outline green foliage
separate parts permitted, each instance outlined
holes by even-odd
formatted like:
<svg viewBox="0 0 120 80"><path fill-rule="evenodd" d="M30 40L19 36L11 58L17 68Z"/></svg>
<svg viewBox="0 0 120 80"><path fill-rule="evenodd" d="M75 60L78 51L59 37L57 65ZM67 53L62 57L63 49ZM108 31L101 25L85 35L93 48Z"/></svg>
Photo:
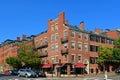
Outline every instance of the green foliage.
<svg viewBox="0 0 120 80"><path fill-rule="evenodd" d="M18 58L22 61L20 62L24 63L25 66L33 68L39 68L39 66L41 63L41 59L39 57L38 53L35 52L31 46L29 46L21 45L19 50L18 53Z"/></svg>
<svg viewBox="0 0 120 80"><path fill-rule="evenodd" d="M113 59L113 61L116 63L120 64L120 38L116 40L115 39L114 44L115 48L113 50L113 55L112 53Z"/></svg>
<svg viewBox="0 0 120 80"><path fill-rule="evenodd" d="M118 39L114 41L115 48L120 48L120 36Z"/></svg>
<svg viewBox="0 0 120 80"><path fill-rule="evenodd" d="M8 64L14 68L17 69L21 66L21 61L15 57L10 57L6 58L7 65Z"/></svg>
<svg viewBox="0 0 120 80"><path fill-rule="evenodd" d="M97 63L100 63L101 65L105 65L105 62L109 60L111 60L112 56L112 49L108 47L99 47L99 53L98 51L99 55L98 53L99 57L97 61L99 62Z"/></svg>

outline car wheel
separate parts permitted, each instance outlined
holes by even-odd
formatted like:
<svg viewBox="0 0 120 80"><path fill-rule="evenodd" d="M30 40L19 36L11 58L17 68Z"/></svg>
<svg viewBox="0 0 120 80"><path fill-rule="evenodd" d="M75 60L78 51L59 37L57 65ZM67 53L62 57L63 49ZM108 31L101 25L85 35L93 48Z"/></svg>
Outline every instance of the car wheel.
<svg viewBox="0 0 120 80"><path fill-rule="evenodd" d="M37 73L36 77L38 78L39 76Z"/></svg>
<svg viewBox="0 0 120 80"><path fill-rule="evenodd" d="M20 77L20 74L18 74L18 77Z"/></svg>
<svg viewBox="0 0 120 80"><path fill-rule="evenodd" d="M26 73L25 77L28 78L28 75Z"/></svg>

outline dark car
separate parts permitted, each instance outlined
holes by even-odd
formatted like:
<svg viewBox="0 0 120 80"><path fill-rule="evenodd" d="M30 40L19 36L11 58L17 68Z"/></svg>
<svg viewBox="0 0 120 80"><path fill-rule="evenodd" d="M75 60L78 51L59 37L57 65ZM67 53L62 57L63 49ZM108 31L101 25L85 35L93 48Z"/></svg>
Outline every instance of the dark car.
<svg viewBox="0 0 120 80"><path fill-rule="evenodd" d="M120 68L117 68L115 71L116 74L120 74Z"/></svg>
<svg viewBox="0 0 120 80"><path fill-rule="evenodd" d="M18 70L9 70L11 75L18 75Z"/></svg>
<svg viewBox="0 0 120 80"><path fill-rule="evenodd" d="M43 71L37 70L32 70L36 73L36 77L46 77L45 73Z"/></svg>

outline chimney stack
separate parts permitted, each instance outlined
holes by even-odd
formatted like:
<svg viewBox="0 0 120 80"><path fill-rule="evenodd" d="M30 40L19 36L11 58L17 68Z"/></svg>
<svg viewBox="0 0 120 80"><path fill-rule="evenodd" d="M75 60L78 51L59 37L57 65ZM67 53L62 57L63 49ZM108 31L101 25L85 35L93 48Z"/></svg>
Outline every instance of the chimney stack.
<svg viewBox="0 0 120 80"><path fill-rule="evenodd" d="M22 40L25 41L26 39L26 35L22 35Z"/></svg>
<svg viewBox="0 0 120 80"><path fill-rule="evenodd" d="M107 29L106 28L106 32L109 32L111 30Z"/></svg>
<svg viewBox="0 0 120 80"><path fill-rule="evenodd" d="M84 30L84 21L80 22L80 29L83 30Z"/></svg>
<svg viewBox="0 0 120 80"><path fill-rule="evenodd" d="M16 39L19 43L20 41L20 37L17 37L17 39Z"/></svg>
<svg viewBox="0 0 120 80"><path fill-rule="evenodd" d="M100 28L96 28L95 31L95 33L99 33L97 34L101 33L101 32Z"/></svg>

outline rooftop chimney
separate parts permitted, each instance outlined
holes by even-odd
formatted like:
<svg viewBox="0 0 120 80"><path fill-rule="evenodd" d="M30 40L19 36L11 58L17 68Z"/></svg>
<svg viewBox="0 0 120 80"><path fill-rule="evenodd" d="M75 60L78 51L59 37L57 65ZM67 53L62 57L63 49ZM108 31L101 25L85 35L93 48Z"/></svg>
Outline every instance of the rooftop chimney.
<svg viewBox="0 0 120 80"><path fill-rule="evenodd" d="M106 32L109 32L110 30L111 29L106 29Z"/></svg>
<svg viewBox="0 0 120 80"><path fill-rule="evenodd" d="M22 40L25 41L26 39L26 35L22 35Z"/></svg>
<svg viewBox="0 0 120 80"><path fill-rule="evenodd" d="M58 15L59 23L61 25L63 25L65 22L65 14L66 13L62 12Z"/></svg>
<svg viewBox="0 0 120 80"><path fill-rule="evenodd" d="M83 21L81 22L80 23L80 29L84 30L84 21Z"/></svg>
<svg viewBox="0 0 120 80"><path fill-rule="evenodd" d="M100 28L96 28L95 31L95 33L99 33L97 34L101 33L101 32Z"/></svg>
<svg viewBox="0 0 120 80"><path fill-rule="evenodd" d="M20 41L20 37L17 37L17 39L16 39L19 43Z"/></svg>

